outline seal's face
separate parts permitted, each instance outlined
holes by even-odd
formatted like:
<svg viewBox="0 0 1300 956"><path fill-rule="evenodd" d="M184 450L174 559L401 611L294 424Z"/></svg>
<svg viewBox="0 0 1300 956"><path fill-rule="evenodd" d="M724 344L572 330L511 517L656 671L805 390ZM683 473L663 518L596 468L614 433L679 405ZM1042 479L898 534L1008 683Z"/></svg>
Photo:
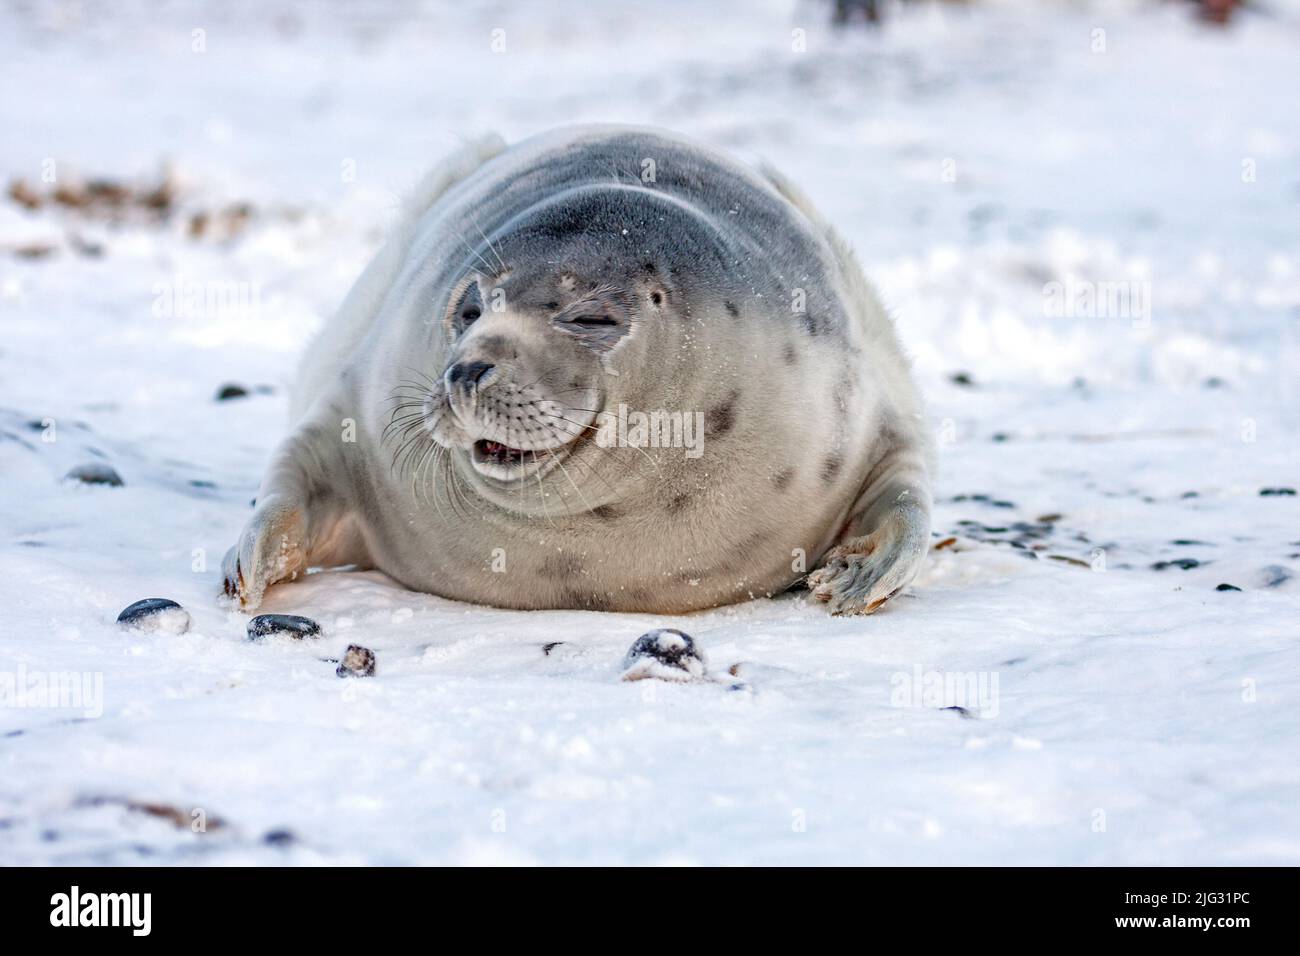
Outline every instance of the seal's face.
<svg viewBox="0 0 1300 956"><path fill-rule="evenodd" d="M526 479L542 480L591 435L605 399L605 360L631 335L636 318L633 299L618 289L552 270L528 276L504 268L492 274L471 271L454 284L447 301L444 323L448 359L425 399L425 421L434 441L470 466L461 470L486 492Z"/></svg>

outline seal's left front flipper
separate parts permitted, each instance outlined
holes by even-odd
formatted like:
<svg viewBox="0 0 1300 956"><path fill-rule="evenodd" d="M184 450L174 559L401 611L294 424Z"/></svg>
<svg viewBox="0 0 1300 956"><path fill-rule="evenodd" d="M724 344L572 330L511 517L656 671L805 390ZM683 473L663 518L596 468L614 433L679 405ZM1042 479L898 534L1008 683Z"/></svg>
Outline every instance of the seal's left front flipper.
<svg viewBox="0 0 1300 956"><path fill-rule="evenodd" d="M807 585L815 598L826 603L833 614L870 614L899 592L918 574L930 547L930 496L924 468L918 456L894 453L889 461L872 470L876 476L858 499L840 544L827 552L822 566L809 575Z"/></svg>

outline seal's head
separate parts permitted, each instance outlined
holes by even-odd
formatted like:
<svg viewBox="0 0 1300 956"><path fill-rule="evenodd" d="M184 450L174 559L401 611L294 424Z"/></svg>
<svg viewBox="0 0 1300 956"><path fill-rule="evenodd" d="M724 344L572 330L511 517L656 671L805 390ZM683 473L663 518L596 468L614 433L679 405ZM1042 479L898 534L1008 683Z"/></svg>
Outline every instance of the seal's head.
<svg viewBox="0 0 1300 956"><path fill-rule="evenodd" d="M419 423L443 453L445 480L510 510L554 514L558 510L590 510L630 493L656 466L642 449L615 461L604 432L620 407L666 409L678 401L703 401L694 390L709 390L709 378L690 375L693 351L700 346L700 297L692 294L692 275L721 258L712 231L696 212L648 190L605 184L575 188L547 198L488 234L439 279L434 295L431 361L424 369Z"/></svg>
<svg viewBox="0 0 1300 956"><path fill-rule="evenodd" d="M633 296L623 289L557 271L551 276L525 276L508 268L497 272L471 271L453 285L444 317L447 360L427 399L427 424L435 441L446 449L462 452L474 473L488 484L544 475L559 465L594 425L605 397L606 360L633 332L640 318Z"/></svg>

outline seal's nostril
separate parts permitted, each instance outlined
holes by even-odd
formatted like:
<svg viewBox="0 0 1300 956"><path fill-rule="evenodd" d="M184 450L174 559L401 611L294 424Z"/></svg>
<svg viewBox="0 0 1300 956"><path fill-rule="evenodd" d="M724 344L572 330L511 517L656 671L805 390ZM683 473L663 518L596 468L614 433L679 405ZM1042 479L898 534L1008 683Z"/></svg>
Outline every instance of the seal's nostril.
<svg viewBox="0 0 1300 956"><path fill-rule="evenodd" d="M485 375L494 368L493 364L482 362L470 362L468 363L456 363L448 370L447 377L448 383L453 385L463 382L466 387L478 384Z"/></svg>

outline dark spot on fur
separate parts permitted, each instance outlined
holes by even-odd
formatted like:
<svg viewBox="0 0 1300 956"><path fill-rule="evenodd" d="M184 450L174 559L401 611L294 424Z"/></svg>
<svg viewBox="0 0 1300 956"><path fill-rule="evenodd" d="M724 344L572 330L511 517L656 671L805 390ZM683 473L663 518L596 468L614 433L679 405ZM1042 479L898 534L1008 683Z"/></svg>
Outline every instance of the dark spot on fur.
<svg viewBox="0 0 1300 956"><path fill-rule="evenodd" d="M735 405L739 398L739 392L733 390L724 401L706 413L706 437L713 438L722 437L731 431L735 424L736 416Z"/></svg>
<svg viewBox="0 0 1300 956"><path fill-rule="evenodd" d="M542 577L554 580L564 580L576 577L583 573L582 563L576 555L560 553L549 557L543 561L539 572Z"/></svg>
<svg viewBox="0 0 1300 956"><path fill-rule="evenodd" d="M612 506L608 505L602 505L592 509L591 513L600 520L605 521L613 520L621 515L620 511Z"/></svg>
<svg viewBox="0 0 1300 956"><path fill-rule="evenodd" d="M656 265L652 262L646 262L643 266L643 270L646 274L653 275L657 273Z"/></svg>
<svg viewBox="0 0 1300 956"><path fill-rule="evenodd" d="M729 300L724 303L727 312L734 318L739 316L739 309L734 302Z"/></svg>
<svg viewBox="0 0 1300 956"><path fill-rule="evenodd" d="M785 347L783 356L786 364L792 366L798 363L798 354L796 348L791 344L787 344Z"/></svg>
<svg viewBox="0 0 1300 956"><path fill-rule="evenodd" d="M687 493L681 493L669 500L666 506L666 510L671 514L680 512L685 509L690 500L691 496Z"/></svg>
<svg viewBox="0 0 1300 956"><path fill-rule="evenodd" d="M793 478L796 470L792 468L787 468L772 476L772 482L777 490L783 490L789 485Z"/></svg>
<svg viewBox="0 0 1300 956"><path fill-rule="evenodd" d="M836 454L827 457L822 465L821 476L825 482L829 483L833 481L842 469L843 463L842 457Z"/></svg>
<svg viewBox="0 0 1300 956"><path fill-rule="evenodd" d="M807 313L800 314L800 321L807 333L811 336L816 336L820 334L819 326L815 317Z"/></svg>
<svg viewBox="0 0 1300 956"><path fill-rule="evenodd" d="M663 298L661 291L656 290L651 293L651 299L653 304L657 306L662 304Z"/></svg>

